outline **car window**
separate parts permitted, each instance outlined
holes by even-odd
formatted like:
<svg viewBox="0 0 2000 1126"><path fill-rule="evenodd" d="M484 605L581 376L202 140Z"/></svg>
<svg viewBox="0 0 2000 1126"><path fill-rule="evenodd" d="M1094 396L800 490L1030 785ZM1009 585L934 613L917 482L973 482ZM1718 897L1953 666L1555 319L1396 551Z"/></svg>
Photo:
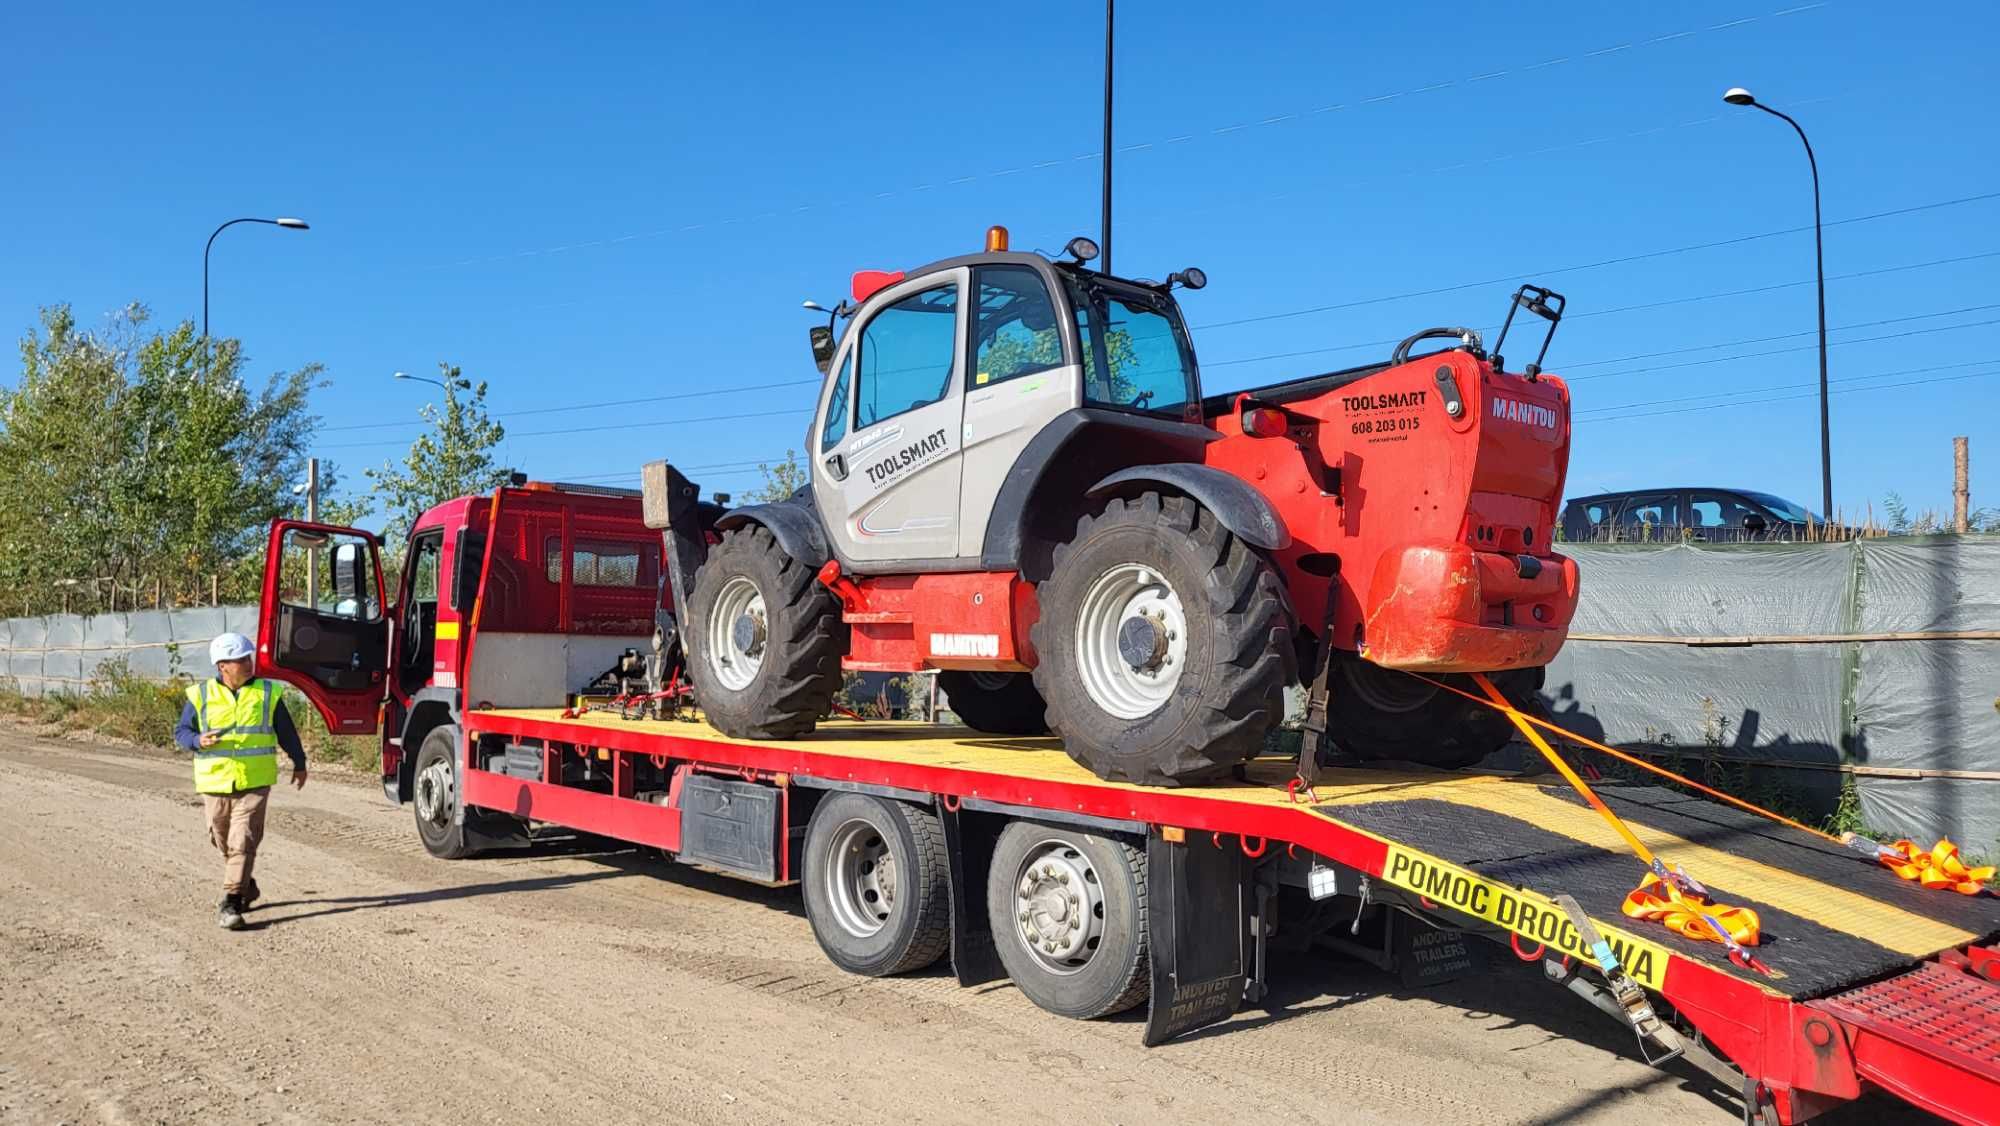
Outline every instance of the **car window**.
<svg viewBox="0 0 2000 1126"><path fill-rule="evenodd" d="M1731 494L1715 492L1694 492L1690 498L1690 525L1710 529L1743 529L1745 518L1754 515L1764 515Z"/></svg>
<svg viewBox="0 0 2000 1126"><path fill-rule="evenodd" d="M920 291L882 309L866 326L861 337L856 387L858 404L857 425L863 427L942 400L949 391L957 346L956 319L958 289L954 283Z"/></svg>
<svg viewBox="0 0 2000 1126"><path fill-rule="evenodd" d="M1673 526L1679 524L1677 496L1670 494L1636 494L1625 502L1618 523L1627 527L1638 525L1657 527Z"/></svg>

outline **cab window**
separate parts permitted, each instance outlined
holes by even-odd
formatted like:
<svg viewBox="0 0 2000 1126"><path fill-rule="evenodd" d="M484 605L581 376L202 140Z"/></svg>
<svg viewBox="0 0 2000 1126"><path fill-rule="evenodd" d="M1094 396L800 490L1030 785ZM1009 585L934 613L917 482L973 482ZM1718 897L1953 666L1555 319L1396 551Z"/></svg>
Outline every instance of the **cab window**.
<svg viewBox="0 0 2000 1126"><path fill-rule="evenodd" d="M850 413L849 392L853 364L854 350L850 349L843 359L828 402L825 420L822 430L820 445L822 451L831 449L845 437Z"/></svg>
<svg viewBox="0 0 2000 1126"><path fill-rule="evenodd" d="M1180 418L1198 395L1193 353L1172 301L1138 288L1070 277L1082 347L1085 353L1084 398L1088 404Z"/></svg>
<svg viewBox="0 0 2000 1126"><path fill-rule="evenodd" d="M438 597L442 533L420 534L413 539L409 567L409 598L414 601L436 601Z"/></svg>
<svg viewBox="0 0 2000 1126"><path fill-rule="evenodd" d="M366 539L358 535L294 527L286 533L281 548L278 600L281 604L308 609L325 616L372 622L380 619L381 613L373 565L374 551Z"/></svg>
<svg viewBox="0 0 2000 1126"><path fill-rule="evenodd" d="M954 283L920 291L882 309L867 325L860 340L857 382L857 426L864 427L940 401L949 393L957 344L956 323L959 290Z"/></svg>
<svg viewBox="0 0 2000 1126"><path fill-rule="evenodd" d="M989 386L1058 367L1063 364L1062 345L1054 305L1039 272L1024 266L981 267L976 273L978 300L975 364L971 387Z"/></svg>

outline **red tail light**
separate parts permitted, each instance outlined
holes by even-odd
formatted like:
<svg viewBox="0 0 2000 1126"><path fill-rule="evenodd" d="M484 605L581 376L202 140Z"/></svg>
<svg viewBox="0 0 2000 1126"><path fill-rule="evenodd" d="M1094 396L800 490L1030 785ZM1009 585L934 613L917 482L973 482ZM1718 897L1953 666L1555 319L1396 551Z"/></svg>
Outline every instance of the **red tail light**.
<svg viewBox="0 0 2000 1126"><path fill-rule="evenodd" d="M1284 411L1262 407L1245 410L1240 415L1242 431L1249 436L1261 438L1277 438L1287 436L1289 423Z"/></svg>

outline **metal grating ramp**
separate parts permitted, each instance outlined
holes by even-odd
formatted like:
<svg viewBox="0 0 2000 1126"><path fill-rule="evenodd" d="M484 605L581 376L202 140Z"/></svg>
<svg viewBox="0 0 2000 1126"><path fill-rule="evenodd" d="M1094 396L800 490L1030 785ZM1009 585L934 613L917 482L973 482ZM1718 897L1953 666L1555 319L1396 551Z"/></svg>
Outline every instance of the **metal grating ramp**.
<svg viewBox="0 0 2000 1126"><path fill-rule="evenodd" d="M1904 974L1815 1001L1814 1007L1825 1009L1856 1029L1884 1037L1936 1058L1952 1060L1962 1067L2000 1081L2000 986L1956 969L1930 962Z"/></svg>

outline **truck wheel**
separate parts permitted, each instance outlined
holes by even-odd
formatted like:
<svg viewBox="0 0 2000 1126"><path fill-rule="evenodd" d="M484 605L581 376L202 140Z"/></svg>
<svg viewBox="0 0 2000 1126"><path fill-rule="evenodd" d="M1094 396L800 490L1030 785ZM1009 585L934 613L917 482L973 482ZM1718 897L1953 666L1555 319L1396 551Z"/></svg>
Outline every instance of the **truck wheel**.
<svg viewBox="0 0 2000 1126"><path fill-rule="evenodd" d="M1032 680L1049 704L1048 720L1072 757L1104 779L1170 787L1215 778L1262 749L1266 732L1283 718L1283 688L1296 679L1292 619L1278 578L1271 565L1192 499L1148 492L1130 501L1114 498L1100 514L1080 519L1075 538L1055 549L1053 575L1038 586L1041 616L1030 632L1039 661Z"/></svg>
<svg viewBox="0 0 2000 1126"><path fill-rule="evenodd" d="M453 823L457 792L457 757L460 732L455 725L442 725L432 729L424 738L416 759L413 774L413 805L417 830L425 849L436 858L452 860L469 857L477 851L468 845L463 825Z"/></svg>
<svg viewBox="0 0 2000 1126"><path fill-rule="evenodd" d="M1139 849L1110 838L1033 822L1017 821L1008 825L997 839L987 883L987 905L999 957L1017 987L1039 1007L1062 1016L1090 1019L1123 1011L1143 1002L1151 988L1147 944L1147 894L1144 858Z"/></svg>
<svg viewBox="0 0 2000 1126"><path fill-rule="evenodd" d="M931 966L948 950L950 939L949 867L942 825L935 814L906 803L842 791L825 797L812 814L804 847L803 897L808 918L821 949L840 969L877 978Z"/></svg>
<svg viewBox="0 0 2000 1126"><path fill-rule="evenodd" d="M983 733L1010 735L1040 735L1047 734L1046 703L1035 687L1030 673L946 671L938 673L940 689L948 699L950 708L968 727Z"/></svg>
<svg viewBox="0 0 2000 1126"><path fill-rule="evenodd" d="M840 684L840 659L848 641L838 602L817 580L812 568L788 555L767 528L754 525L727 531L697 573L688 615L689 667L698 703L708 720L727 736L770 740L807 734L829 709Z"/></svg>
<svg viewBox="0 0 2000 1126"><path fill-rule="evenodd" d="M1414 677L1369 663L1353 654L1336 654L1338 666L1329 699L1329 731L1341 748L1359 757L1408 761L1448 769L1471 766L1508 743L1516 732L1511 722L1500 712L1454 695ZM1530 704L1543 676L1542 668L1488 674L1498 688L1518 707ZM1479 695L1477 685L1467 676L1446 675L1433 678Z"/></svg>

